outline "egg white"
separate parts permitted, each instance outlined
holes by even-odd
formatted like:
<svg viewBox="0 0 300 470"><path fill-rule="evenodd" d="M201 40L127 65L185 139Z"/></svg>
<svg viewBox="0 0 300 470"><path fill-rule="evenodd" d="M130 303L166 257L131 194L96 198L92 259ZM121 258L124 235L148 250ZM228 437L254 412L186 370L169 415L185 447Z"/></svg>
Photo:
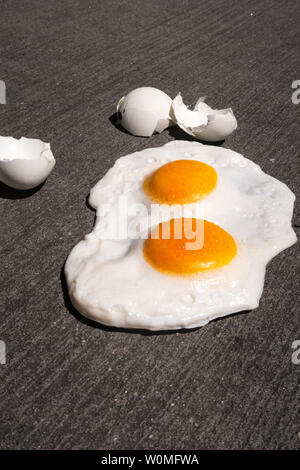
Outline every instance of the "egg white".
<svg viewBox="0 0 300 470"><path fill-rule="evenodd" d="M97 211L96 223L92 232L73 248L66 262L65 271L71 299L75 307L85 316L107 325L129 328L144 328L154 330L200 327L215 318L241 311L257 308L263 290L265 267L269 260L282 250L295 243L296 237L291 225L294 196L286 185L263 172L259 166L237 153L225 148L205 145L195 142L174 141L161 147L144 150L118 159L115 164L91 191L89 201ZM233 236L238 246L238 253L227 266L193 276L183 277L165 275L157 271L145 261L142 250L143 239L120 239L107 238L107 228L113 225L112 211L103 212L106 203L113 207L118 204L120 196L126 197L128 211L137 204L144 204L150 212L151 202L142 189L143 179L164 164L179 159L191 159L201 161L214 167L218 175L217 185L213 192L201 201L187 206L187 214L208 220L220 226ZM141 226L146 233L162 220L170 218L169 213L156 204L151 221L142 213L128 217L125 213L123 223Z"/></svg>

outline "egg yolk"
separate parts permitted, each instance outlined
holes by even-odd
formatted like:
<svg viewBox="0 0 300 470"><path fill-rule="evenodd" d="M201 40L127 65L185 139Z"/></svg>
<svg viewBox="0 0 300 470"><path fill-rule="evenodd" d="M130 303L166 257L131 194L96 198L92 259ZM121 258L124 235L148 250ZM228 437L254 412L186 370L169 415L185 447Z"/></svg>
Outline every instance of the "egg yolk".
<svg viewBox="0 0 300 470"><path fill-rule="evenodd" d="M188 218L178 218L160 224L150 233L148 238L144 241L143 250L144 257L149 264L157 270L166 274L183 275L189 275L214 269L219 268L230 263L237 253L237 246L235 240L230 234L214 223L202 219ZM202 243L197 244L197 239Z"/></svg>
<svg viewBox="0 0 300 470"><path fill-rule="evenodd" d="M165 203L169 205L176 204L188 204L198 201L202 199L214 190L217 182L217 174L214 168L202 162L194 160L177 160L164 165L157 170L144 181L143 188L147 195L154 201L158 203Z"/></svg>

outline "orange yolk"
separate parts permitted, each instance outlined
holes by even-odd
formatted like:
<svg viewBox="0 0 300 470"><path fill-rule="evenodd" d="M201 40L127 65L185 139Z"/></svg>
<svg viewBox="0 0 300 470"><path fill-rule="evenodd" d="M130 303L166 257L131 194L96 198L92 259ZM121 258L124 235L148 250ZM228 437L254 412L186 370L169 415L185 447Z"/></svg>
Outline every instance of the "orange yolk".
<svg viewBox="0 0 300 470"><path fill-rule="evenodd" d="M157 170L144 181L143 188L147 195L154 201L158 203L165 203L169 205L176 204L189 204L200 200L212 192L216 185L217 181L217 174L214 168L204 163L193 160L177 160L164 165Z"/></svg>
<svg viewBox="0 0 300 470"><path fill-rule="evenodd" d="M230 263L237 253L237 246L234 239L230 234L214 223L200 219L178 218L160 224L149 234L149 238L145 240L143 247L144 256L147 262L157 270L165 274L188 275L219 268Z"/></svg>

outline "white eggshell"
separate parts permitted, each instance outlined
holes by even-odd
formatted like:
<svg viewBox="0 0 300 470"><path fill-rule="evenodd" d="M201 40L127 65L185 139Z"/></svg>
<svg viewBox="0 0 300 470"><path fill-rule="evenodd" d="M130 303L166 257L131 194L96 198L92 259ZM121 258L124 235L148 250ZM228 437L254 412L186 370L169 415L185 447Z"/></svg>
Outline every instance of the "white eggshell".
<svg viewBox="0 0 300 470"><path fill-rule="evenodd" d="M237 122L231 108L219 110L214 110L204 102L204 98L200 98L196 104L193 110L188 109L184 103L180 94L178 94L172 104L172 110L174 117L174 119L180 128L190 135L200 140L215 142L223 140L231 134L237 127Z"/></svg>
<svg viewBox="0 0 300 470"><path fill-rule="evenodd" d="M33 188L39 185L48 177L55 165L55 160L50 148L50 144L37 139L32 139L26 138L16 139L12 137L6 137L0 136L0 180L7 185L16 189L20 189L24 190Z"/></svg>
<svg viewBox="0 0 300 470"><path fill-rule="evenodd" d="M170 113L172 102L171 98L165 93L157 88L149 87L142 87L134 90L129 93L119 101L117 108L120 118L120 124L130 133L137 136L150 136L155 132L159 133L168 127L173 124Z"/></svg>

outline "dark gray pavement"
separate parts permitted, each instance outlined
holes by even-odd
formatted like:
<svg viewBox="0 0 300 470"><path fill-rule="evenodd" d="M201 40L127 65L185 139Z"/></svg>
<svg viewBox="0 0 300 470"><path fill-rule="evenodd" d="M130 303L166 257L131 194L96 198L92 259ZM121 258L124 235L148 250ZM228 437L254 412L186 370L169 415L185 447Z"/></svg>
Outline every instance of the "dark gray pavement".
<svg viewBox="0 0 300 470"><path fill-rule="evenodd" d="M5 449L296 449L299 445L299 390L300 366L291 362L293 340L299 339L299 251L296 245L277 256L268 266L264 291L259 308L249 313L230 316L193 331L168 334L149 334L115 330L93 325L74 311L67 297L62 271L64 262L71 249L93 226L94 213L85 205L89 190L120 156L176 139L185 139L184 134L173 129L147 139L130 136L116 128L109 119L119 98L134 87L145 85L156 86L174 97L180 90L188 103L193 104L200 95L206 95L211 106L233 108L238 120L238 130L223 145L242 153L260 165L264 171L286 183L296 194L299 190L299 147L300 105L291 104L292 82L300 78L300 9L297 1L181 1L12 0L0 2L0 77L7 85L7 105L0 105L0 135L37 137L50 142L57 161L55 169L44 185L35 192L20 194L2 185L0 189L1 230L1 293L0 338L7 346L7 365L0 365L0 448ZM300 217L298 204L293 217L299 234Z"/></svg>

